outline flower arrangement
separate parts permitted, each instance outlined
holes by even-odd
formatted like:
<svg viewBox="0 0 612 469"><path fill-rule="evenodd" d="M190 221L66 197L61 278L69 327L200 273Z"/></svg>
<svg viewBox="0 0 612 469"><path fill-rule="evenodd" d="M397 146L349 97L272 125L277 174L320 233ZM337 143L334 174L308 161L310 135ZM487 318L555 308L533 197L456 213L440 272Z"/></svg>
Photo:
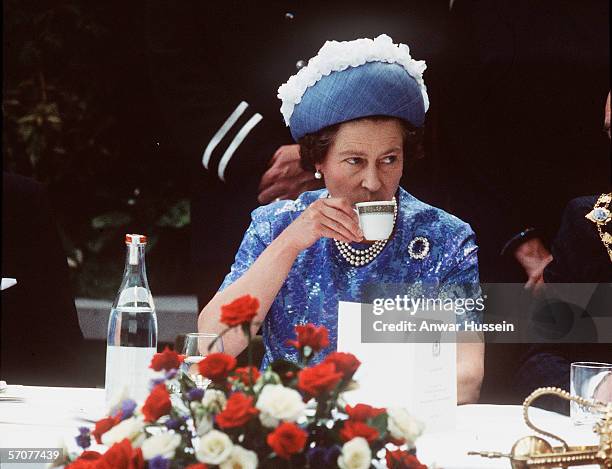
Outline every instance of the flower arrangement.
<svg viewBox="0 0 612 469"><path fill-rule="evenodd" d="M329 345L327 328L309 324L295 326L296 339L289 342L299 351L299 363L278 361L262 372L253 366L238 367L235 358L223 353L210 353L197 365L199 373L211 382L206 389L198 388L187 374L178 372L184 357L168 349L155 355L150 367L160 373L160 377L152 381L150 395L140 407L131 399L123 399L111 408L110 415L98 421L93 429L81 427L75 441L84 451L64 462L71 469L98 468L153 469L202 469L209 468L232 469L278 468L355 469L381 468L398 469L427 469L416 458L414 441L422 432L422 425L401 408L376 408L366 404L349 405L343 404L342 393L356 386L353 376L361 363L353 354L338 352L331 353L319 364L309 366L316 353ZM221 322L228 326L221 335L234 328L241 328L251 345L251 329L260 302L248 295L222 307ZM104 454L90 450L92 436L97 443L110 447Z"/></svg>

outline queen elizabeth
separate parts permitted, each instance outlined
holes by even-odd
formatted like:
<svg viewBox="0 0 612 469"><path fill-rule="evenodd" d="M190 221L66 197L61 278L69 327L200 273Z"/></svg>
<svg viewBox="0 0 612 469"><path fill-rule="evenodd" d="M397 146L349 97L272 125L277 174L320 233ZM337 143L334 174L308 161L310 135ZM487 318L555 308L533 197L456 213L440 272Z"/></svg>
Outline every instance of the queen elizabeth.
<svg viewBox="0 0 612 469"><path fill-rule="evenodd" d="M395 45L388 36L346 42L328 41L308 64L279 88L281 111L294 139L299 143L302 166L312 170L325 184L325 189L303 193L295 200L278 201L255 210L233 264L219 291L203 309L198 320L199 331L222 331L219 317L221 306L247 293L260 299L260 309L255 320L261 322L265 352L262 368L277 359L297 360L295 352L285 341L294 338L294 325L308 323L324 325L329 329L330 346L318 356L322 358L336 348L338 301L361 301L364 287L372 283L403 284L426 283L440 288L478 284L477 250L472 229L456 217L418 200L399 186L404 166L416 154L429 102L422 76L426 63L413 60L406 45ZM457 351L458 403L475 402L478 398L483 372L483 344L478 340L459 341ZM393 232L387 240L366 244L353 206L359 201L397 201ZM247 344L239 332L225 335L225 351L236 356ZM460 320L479 320L476 312Z"/></svg>

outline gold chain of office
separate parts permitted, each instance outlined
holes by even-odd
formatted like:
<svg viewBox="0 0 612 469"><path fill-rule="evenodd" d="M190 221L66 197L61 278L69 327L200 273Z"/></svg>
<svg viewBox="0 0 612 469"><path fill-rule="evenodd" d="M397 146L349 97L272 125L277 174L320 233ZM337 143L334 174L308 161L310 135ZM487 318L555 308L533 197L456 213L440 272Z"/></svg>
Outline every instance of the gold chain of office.
<svg viewBox="0 0 612 469"><path fill-rule="evenodd" d="M606 225L612 220L612 213L610 210L610 204L612 201L612 193L604 193L599 196L593 208L585 217L594 223L595 223L601 240L606 249L612 263L612 234L605 230Z"/></svg>

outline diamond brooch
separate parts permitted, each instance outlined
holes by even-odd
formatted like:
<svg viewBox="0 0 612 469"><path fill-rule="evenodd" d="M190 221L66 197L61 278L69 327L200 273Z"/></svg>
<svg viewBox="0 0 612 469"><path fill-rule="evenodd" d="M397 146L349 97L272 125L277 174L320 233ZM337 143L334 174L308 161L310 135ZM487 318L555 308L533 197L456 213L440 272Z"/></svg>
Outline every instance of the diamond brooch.
<svg viewBox="0 0 612 469"><path fill-rule="evenodd" d="M430 245L429 240L425 237L421 236L417 236L409 243L408 248L408 252L411 258L417 260L421 260L425 258L429 254L430 250Z"/></svg>

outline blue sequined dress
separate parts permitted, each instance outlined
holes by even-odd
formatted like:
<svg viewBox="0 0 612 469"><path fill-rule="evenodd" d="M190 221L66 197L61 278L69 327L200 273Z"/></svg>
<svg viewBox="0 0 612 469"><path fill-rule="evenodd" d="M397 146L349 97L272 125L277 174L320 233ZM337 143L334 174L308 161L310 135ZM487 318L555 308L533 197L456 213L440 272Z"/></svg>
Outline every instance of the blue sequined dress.
<svg viewBox="0 0 612 469"><path fill-rule="evenodd" d="M454 216L420 201L400 187L397 196L398 212L394 233L382 252L368 265L352 267L340 254L332 238L322 238L298 255L262 326L265 353L261 369L278 359L297 361L296 350L285 344L286 340L295 338L294 325L309 323L327 326L331 345L317 356L317 362L337 347L337 310L339 301L360 301L361 289L372 283L391 284L420 282L442 288L469 285L474 287L463 295L474 297L480 294L475 237L469 225ZM249 268L268 245L313 202L328 195L327 189L302 193L295 201L281 201L257 208L252 214L252 221L245 234L231 270L220 287L220 291L235 281ZM410 255L408 247L415 237L426 237L431 249L424 259L416 259ZM481 321L480 313L472 311L461 317L461 321L468 320Z"/></svg>

